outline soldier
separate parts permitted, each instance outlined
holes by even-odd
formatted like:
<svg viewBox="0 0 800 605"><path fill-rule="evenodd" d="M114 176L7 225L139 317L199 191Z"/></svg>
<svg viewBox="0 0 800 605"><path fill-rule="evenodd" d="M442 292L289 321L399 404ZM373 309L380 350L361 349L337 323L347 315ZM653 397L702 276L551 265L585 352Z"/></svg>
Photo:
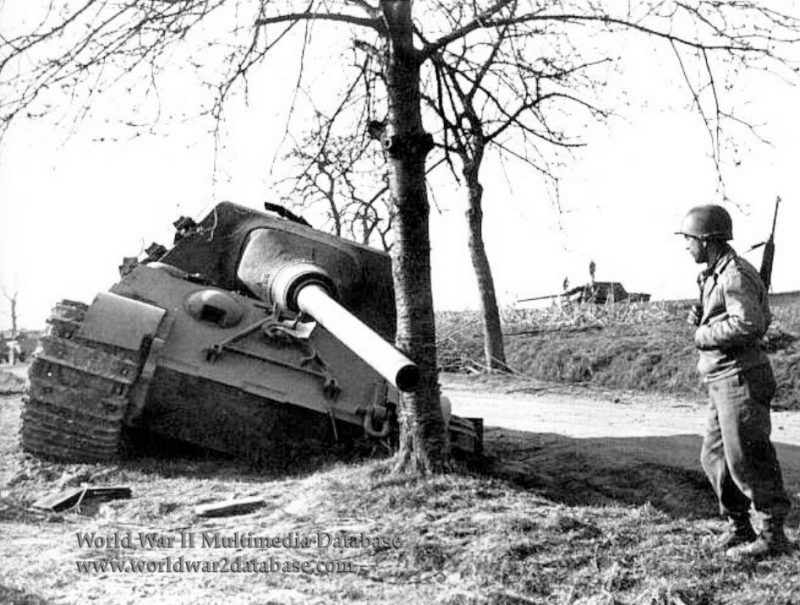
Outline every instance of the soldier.
<svg viewBox="0 0 800 605"><path fill-rule="evenodd" d="M770 362L760 343L771 320L766 289L756 269L738 255L727 242L732 239L732 219L725 209L714 204L692 208L683 220L679 233L685 237L687 249L698 264L705 263L707 268L698 276L701 304L692 308L687 319L696 329L694 340L699 353L698 371L707 385L710 399L707 428L701 451L701 464L716 494L721 513L729 518L730 528L720 541L728 557L737 558L782 554L792 549L784 531L784 521L791 504L784 489L780 467L770 437L770 403L777 388ZM750 506L761 520L761 531L757 535L751 523Z"/></svg>

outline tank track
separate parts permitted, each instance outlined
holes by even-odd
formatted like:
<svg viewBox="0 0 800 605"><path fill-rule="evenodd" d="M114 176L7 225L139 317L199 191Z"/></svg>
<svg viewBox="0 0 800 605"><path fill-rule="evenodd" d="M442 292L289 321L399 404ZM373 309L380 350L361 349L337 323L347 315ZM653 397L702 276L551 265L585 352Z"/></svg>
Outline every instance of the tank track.
<svg viewBox="0 0 800 605"><path fill-rule="evenodd" d="M49 330L41 340L29 370L29 386L25 396L22 420L22 446L24 451L43 457L63 460L87 462L107 460L117 457L123 424L129 401L129 395L140 371L140 353L84 340L77 335L89 306L82 303L65 300L55 306L49 319Z"/></svg>

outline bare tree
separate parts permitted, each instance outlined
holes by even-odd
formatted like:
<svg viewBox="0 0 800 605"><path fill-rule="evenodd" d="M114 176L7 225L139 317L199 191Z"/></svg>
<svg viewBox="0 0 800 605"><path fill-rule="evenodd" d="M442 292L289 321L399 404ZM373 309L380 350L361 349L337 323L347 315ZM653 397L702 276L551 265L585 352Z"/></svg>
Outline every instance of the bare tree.
<svg viewBox="0 0 800 605"><path fill-rule="evenodd" d="M2 291L10 306L10 315L12 324L11 331L11 336L12 340L15 340L18 334L18 317L17 313L18 293L16 290L10 295L4 287Z"/></svg>
<svg viewBox="0 0 800 605"><path fill-rule="evenodd" d="M388 252L392 246L391 232L394 212L389 194L388 171L383 156L367 138L358 135L358 128L352 137L333 136L326 130L334 124L324 118L319 127L313 128L285 157L297 166L299 173L287 179L291 189L282 196L285 203L300 208L321 209L326 223L317 226L338 236L381 248Z"/></svg>
<svg viewBox="0 0 800 605"><path fill-rule="evenodd" d="M297 167L298 172L282 181L289 186L289 191L281 195L284 204L300 208L321 209L325 222L317 226L339 236L390 252L392 247L392 228L395 212L390 195L388 167L383 152L362 134L370 132L370 138L381 138L385 124L374 121L356 128L351 136L330 134L335 125L335 118L319 116L321 121L285 156L287 160ZM443 157L426 168L429 174L444 162Z"/></svg>
<svg viewBox="0 0 800 605"><path fill-rule="evenodd" d="M724 126L744 124L724 101L726 72L748 68L778 70L785 65L777 54L780 45L797 42L800 23L796 17L769 0L642 0L627 2L592 0L494 0L467 3L442 1L412 4L409 0L336 0L329 2L310 1L299 11L292 3L261 0L155 0L151 2L111 2L107 0L80 0L50 5L42 21L12 28L3 18L3 55L0 59L0 128L5 128L16 116L43 113L63 89L74 96L83 108L97 95L115 84L131 86L131 93L157 90L157 80L169 63L180 59L199 72L211 91L209 115L221 119L227 98L247 88L248 80L276 43L299 32L305 45L316 44L311 30L328 25L330 33L366 41L381 54L380 69L385 88L383 146L389 169L389 187L395 211L392 249L398 313L397 345L419 364L422 376L418 390L403 397L401 408L401 443L397 468L435 471L447 468L447 454L435 362L436 354L430 275L429 206L425 175L426 158L434 142L423 126L422 103L423 68L428 71L447 50L515 28L517 34L506 45L522 45L514 53L537 53L545 65L552 53L547 41L555 35L567 41L580 38L597 49L599 59L610 55L601 45L624 31L647 36L674 50L697 108L708 130L715 160L719 160ZM545 140L553 136L546 129L534 127L528 139ZM476 65L484 59L466 54L464 60ZM498 106L506 105L508 98L500 95ZM330 67L343 67L337 57ZM474 45L481 53L490 47Z"/></svg>
<svg viewBox="0 0 800 605"><path fill-rule="evenodd" d="M493 148L503 155L519 160L557 187L557 176L551 166L558 161L554 148L564 150L579 146L564 133L565 128L577 130L573 124L553 123L548 110L555 103L558 111L563 113L569 105L575 105L599 118L605 118L608 114L584 99L599 83L586 73L606 63L609 59L590 59L583 62L580 53L573 49L568 54L557 47L553 54L545 58L527 48L531 30L508 21L493 30L491 35L478 36L444 48L432 55L433 73L424 94L425 103L437 116L441 124L440 144L446 156L453 154L460 160L461 172L467 195L468 247L478 287L483 323L485 364L491 370L507 370L505 351L499 311L491 268L483 239L484 191L480 174L487 151ZM563 32L554 32L549 36L563 45Z"/></svg>

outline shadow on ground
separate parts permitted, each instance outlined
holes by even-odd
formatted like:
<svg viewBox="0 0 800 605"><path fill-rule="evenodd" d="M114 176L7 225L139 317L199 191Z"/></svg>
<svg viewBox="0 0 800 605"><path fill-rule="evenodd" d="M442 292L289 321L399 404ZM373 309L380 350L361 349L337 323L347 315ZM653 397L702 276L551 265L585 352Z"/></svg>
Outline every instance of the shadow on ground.
<svg viewBox="0 0 800 605"><path fill-rule="evenodd" d="M342 462L355 463L372 459L384 458L392 454L387 447L364 440L326 443L297 441L270 452L267 456L248 459L148 433L144 432L137 434L128 434L123 446L121 456L117 464L128 470L146 471L157 467L163 476L211 479L234 471L240 480L259 482L300 477L315 473Z"/></svg>
<svg viewBox="0 0 800 605"><path fill-rule="evenodd" d="M556 434L523 432L491 427L486 432L486 458L481 473L507 479L515 485L534 492L551 500L571 506L633 505L638 506L648 503L672 517L690 519L718 517L716 501L700 466L699 457L701 438L697 435L683 435L623 438L590 438L576 439ZM780 456L787 461L787 490L793 497L794 507L787 524L796 528L800 519L800 510L798 472L800 468L800 447L781 445Z"/></svg>

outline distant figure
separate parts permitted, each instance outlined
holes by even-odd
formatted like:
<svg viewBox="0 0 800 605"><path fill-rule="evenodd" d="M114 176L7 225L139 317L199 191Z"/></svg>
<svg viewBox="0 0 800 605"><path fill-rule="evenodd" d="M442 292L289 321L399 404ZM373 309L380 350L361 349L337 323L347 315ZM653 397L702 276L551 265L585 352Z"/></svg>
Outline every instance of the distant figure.
<svg viewBox="0 0 800 605"><path fill-rule="evenodd" d="M720 541L729 558L742 558L781 554L790 551L792 546L784 532L784 521L790 507L790 501L784 489L780 467L770 437L770 403L777 387L770 362L760 343L771 321L767 293L758 271L738 255L727 242L733 237L731 216L719 205L706 205L691 209L683 220L679 233L685 237L687 249L697 264L706 263L706 269L699 275L700 305L692 306L687 321L697 327L694 338L699 354L698 370L707 385L710 399L707 429L701 452L701 463L717 496L721 513L729 518L730 528ZM760 534L754 531L750 514L751 506L760 520Z"/></svg>
<svg viewBox="0 0 800 605"><path fill-rule="evenodd" d="M591 283L594 284L595 280L596 266L595 262L592 260L589 265L589 270Z"/></svg>
<svg viewBox="0 0 800 605"><path fill-rule="evenodd" d="M565 277L562 286L564 292L565 292L569 290L569 281L568 277Z"/></svg>

